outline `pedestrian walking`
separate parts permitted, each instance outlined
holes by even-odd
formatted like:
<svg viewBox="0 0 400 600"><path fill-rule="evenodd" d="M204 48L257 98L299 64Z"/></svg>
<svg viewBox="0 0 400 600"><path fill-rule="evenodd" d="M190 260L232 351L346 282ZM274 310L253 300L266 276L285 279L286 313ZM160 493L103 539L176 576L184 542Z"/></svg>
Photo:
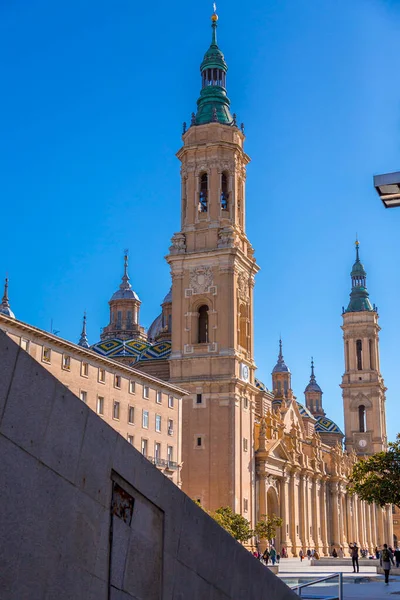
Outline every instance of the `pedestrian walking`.
<svg viewBox="0 0 400 600"><path fill-rule="evenodd" d="M263 558L266 564L267 565L268 565L268 561L269 561L270 554L268 550L268 548L266 548L263 554Z"/></svg>
<svg viewBox="0 0 400 600"><path fill-rule="evenodd" d="M395 564L394 563L393 555L387 544L383 544L383 549L381 553L380 563L382 568L383 568L385 576L385 585L389 585L389 573L391 568L391 564Z"/></svg>
<svg viewBox="0 0 400 600"><path fill-rule="evenodd" d="M307 550L307 557L309 561L311 558L311 551L309 547Z"/></svg>
<svg viewBox="0 0 400 600"><path fill-rule="evenodd" d="M304 558L304 553L302 549L300 549L299 553L300 561L302 562Z"/></svg>
<svg viewBox="0 0 400 600"><path fill-rule="evenodd" d="M399 568L400 566L400 549L398 545L396 549L394 552L394 556L396 564L396 568Z"/></svg>
<svg viewBox="0 0 400 600"><path fill-rule="evenodd" d="M276 551L274 547L273 546L270 550L270 556L273 567L274 566L276 561Z"/></svg>
<svg viewBox="0 0 400 600"><path fill-rule="evenodd" d="M351 554L353 570L354 574L355 572L359 573L359 549L356 543L354 543L351 548ZM356 571L356 567L357 567L357 571Z"/></svg>
<svg viewBox="0 0 400 600"><path fill-rule="evenodd" d="M333 558L337 558L338 556L336 549L334 548L332 552L332 556Z"/></svg>

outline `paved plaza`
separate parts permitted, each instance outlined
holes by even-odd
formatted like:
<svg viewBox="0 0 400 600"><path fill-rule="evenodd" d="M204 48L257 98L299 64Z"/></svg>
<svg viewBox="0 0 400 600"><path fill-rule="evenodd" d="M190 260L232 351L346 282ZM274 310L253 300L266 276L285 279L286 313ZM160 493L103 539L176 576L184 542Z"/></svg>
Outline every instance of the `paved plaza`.
<svg viewBox="0 0 400 600"><path fill-rule="evenodd" d="M344 600L349 600L359 598L378 600L387 600L391 598L400 598L400 577L390 577L389 587L384 585L384 575L377 575L375 566L360 567L360 573L354 575L350 559L348 566L333 566L325 567L311 566L310 561L304 559L302 563L298 558L280 559L279 576L289 585L295 585L297 581L289 582L286 578L301 578L300 583L304 583L308 580L317 579L335 573L343 572L344 576ZM337 585L321 586L318 590L327 595L337 593ZM317 594L317 589L316 585L304 590L304 594L308 589L310 594Z"/></svg>

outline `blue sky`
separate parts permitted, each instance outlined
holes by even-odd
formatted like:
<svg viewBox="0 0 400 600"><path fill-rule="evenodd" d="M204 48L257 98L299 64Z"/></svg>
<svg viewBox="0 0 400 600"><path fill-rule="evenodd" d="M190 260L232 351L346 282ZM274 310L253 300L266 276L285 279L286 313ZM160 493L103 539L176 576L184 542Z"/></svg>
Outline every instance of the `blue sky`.
<svg viewBox="0 0 400 600"><path fill-rule="evenodd" d="M194 0L184 3L84 0L66 2L2 0L0 4L0 63L3 93L0 98L0 182L1 204L0 274L9 273L11 306L19 319L48 330L51 321L62 337L78 341L83 310L87 311L90 342L98 341L100 327L108 323L108 300L120 281L124 248L130 248L130 280L142 300L141 321L147 327L159 311L159 305L170 285L166 260L171 235L179 229L180 192L178 151L183 120L189 122L200 90L199 65L210 40L211 2ZM246 150L252 158L247 177L247 230L261 268L255 287L255 350L259 378L270 384L270 373L275 363L280 332L283 338L285 359L292 371L294 391L300 401L309 378L310 355L314 356L317 379L324 392L324 405L328 416L343 424L340 382L344 367L340 309L348 302L355 236L358 231L371 300L379 306L381 330L381 367L387 388L388 433L391 439L400 430L397 406L400 389L398 377L400 324L399 242L400 210L384 210L372 186L372 174L400 170L399 124L400 112L399 52L400 2L380 0L257 0L250 3L222 0L218 4L219 22L218 39L229 66L227 87L233 110L246 127Z"/></svg>

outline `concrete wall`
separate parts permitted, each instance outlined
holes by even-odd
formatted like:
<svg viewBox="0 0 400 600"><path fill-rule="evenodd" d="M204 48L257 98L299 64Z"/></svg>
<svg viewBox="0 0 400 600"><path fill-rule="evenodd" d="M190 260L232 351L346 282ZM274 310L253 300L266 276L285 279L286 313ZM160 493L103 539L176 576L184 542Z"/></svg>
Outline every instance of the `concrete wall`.
<svg viewBox="0 0 400 600"><path fill-rule="evenodd" d="M0 467L1 481L0 504L0 596L2 600L130 600L216 600L289 599L297 596L221 529L181 491L126 441L0 330Z"/></svg>

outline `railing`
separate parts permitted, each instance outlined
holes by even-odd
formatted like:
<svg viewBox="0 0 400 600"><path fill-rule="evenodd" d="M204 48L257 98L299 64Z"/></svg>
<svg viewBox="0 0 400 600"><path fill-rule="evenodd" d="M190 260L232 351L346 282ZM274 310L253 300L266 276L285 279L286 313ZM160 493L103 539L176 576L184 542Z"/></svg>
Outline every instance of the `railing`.
<svg viewBox="0 0 400 600"><path fill-rule="evenodd" d="M165 468L171 470L175 470L178 468L178 464L176 462L164 459L158 458L159 457L146 456L147 459L153 464L158 467L160 467Z"/></svg>
<svg viewBox="0 0 400 600"><path fill-rule="evenodd" d="M338 600L344 600L343 589L343 573L336 573L307 583L298 585L291 588L293 592L294 590L302 598L302 589L320 583L336 578L338 578L338 583L337 581L338 589ZM320 599L325 598L321 594ZM330 598L333 596L326 596L326 598Z"/></svg>

